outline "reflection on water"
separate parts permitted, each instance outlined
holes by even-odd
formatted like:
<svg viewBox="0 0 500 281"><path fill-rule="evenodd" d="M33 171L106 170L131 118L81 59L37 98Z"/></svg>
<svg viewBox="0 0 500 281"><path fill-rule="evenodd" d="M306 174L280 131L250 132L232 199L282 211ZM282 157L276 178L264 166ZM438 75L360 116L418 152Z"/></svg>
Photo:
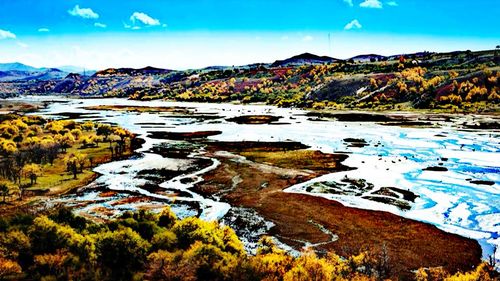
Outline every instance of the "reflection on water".
<svg viewBox="0 0 500 281"><path fill-rule="evenodd" d="M189 132L194 131L222 131L222 134L209 137L214 140L237 141L297 141L327 153L340 151L350 153L344 164L358 169L344 172L329 174L289 188L287 192L300 192L336 200L353 207L387 211L409 218L431 223L445 230L479 240L486 255L491 254L493 244L500 245L500 141L498 132L458 130L452 122L429 128L407 128L395 126L385 126L369 122L359 122L317 121L309 120L304 111L296 109L283 109L267 106L165 102L161 101L144 102L119 99L87 99L51 104L39 114L56 118L55 114L68 112L92 114L82 116L86 119L98 120L117 124L133 132L146 141L139 151L140 155L131 159L101 165L94 170L103 175L90 186L146 195L155 200L130 202L115 205L117 211L136 208L137 206L171 204L180 216L199 215L206 219L221 219L230 209L229 204L205 198L191 191L190 187L202 179L200 175L218 165L216 160L201 171L181 175L159 184L163 189L180 191L174 195L153 193L141 188L146 182L137 176L140 171L148 169L183 169L192 164L192 160L202 156L194 154L183 160L166 158L150 151L152 147L169 141L149 138L146 132L157 131ZM346 176L352 179L364 179L377 190L383 187L392 187L411 191L419 196L411 206L411 210L404 210L395 206L348 194L336 194L316 192L308 187L316 183L341 181ZM87 105L132 105L188 107L192 113L211 117L206 119L193 116L181 116L166 112L89 111L82 108ZM277 124L261 125L248 125L229 122L224 119L245 114L268 114L282 117ZM88 209L100 204L112 208L111 202L94 191L78 196L72 200L92 202L81 207ZM367 144L358 148L345 142L346 138L363 139ZM448 171L426 171L427 167L444 167Z"/></svg>

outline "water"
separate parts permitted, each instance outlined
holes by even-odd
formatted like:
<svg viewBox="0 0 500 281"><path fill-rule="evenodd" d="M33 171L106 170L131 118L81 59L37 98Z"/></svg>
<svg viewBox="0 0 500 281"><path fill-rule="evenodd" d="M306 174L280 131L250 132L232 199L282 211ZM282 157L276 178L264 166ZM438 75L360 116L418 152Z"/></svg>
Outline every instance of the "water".
<svg viewBox="0 0 500 281"><path fill-rule="evenodd" d="M483 248L484 258L493 253L493 245L500 245L500 145L499 132L486 131L460 130L450 122L439 127L427 128L405 128L366 122L341 122L335 121L321 122L308 120L304 111L296 109L282 109L270 106L186 103L157 101L145 102L120 99L87 99L83 100L67 100L63 103L53 103L37 114L55 117L51 114L67 112L93 114L88 120L100 120L117 124L129 130L145 140L145 144L138 151L142 155L132 159L100 165L94 170L102 175L93 185L106 186L110 190L138 192L161 200L173 200L168 196L154 194L140 188L143 183L135 177L140 170L164 167L177 168L191 164L188 160L172 160L147 151L152 147L167 140L147 138L148 131L173 131L182 132L218 130L223 133L209 138L214 140L235 141L298 141L327 153L342 151L350 154L344 164L358 169L350 171L330 174L287 188L287 192L308 193L305 188L315 182L326 181L338 181L345 177L365 180L377 187L395 187L410 190L419 196L409 210L404 211L392 205L380 203L354 196L313 193L308 194L339 201L346 205L359 208L387 211L408 218L431 223L444 230L478 240ZM194 209L186 206L183 202L195 202L202 211L199 215L205 219L221 219L230 208L229 204L205 198L188 189L203 178L199 176L219 164L215 159L211 166L193 174L180 176L159 185L166 188L183 191L187 195L175 198L174 210L181 216L198 215ZM204 120L193 118L178 118L169 113L141 113L114 111L87 111L82 106L118 105L170 106L188 107L199 113L220 115L222 119ZM244 125L227 122L223 118L239 116L244 114L268 114L282 116L281 125ZM343 138L363 138L369 145L361 148L348 147ZM422 171L427 167L441 165L447 168L447 172ZM479 185L471 183L470 179L493 181L494 185ZM81 200L97 200L97 195L86 194ZM195 178L193 183L181 183L182 177ZM153 126L145 126L137 123L157 123ZM31 97L27 99L51 99ZM96 201L97 205L107 202ZM498 251L496 258L500 259ZM146 204L141 202L134 205Z"/></svg>

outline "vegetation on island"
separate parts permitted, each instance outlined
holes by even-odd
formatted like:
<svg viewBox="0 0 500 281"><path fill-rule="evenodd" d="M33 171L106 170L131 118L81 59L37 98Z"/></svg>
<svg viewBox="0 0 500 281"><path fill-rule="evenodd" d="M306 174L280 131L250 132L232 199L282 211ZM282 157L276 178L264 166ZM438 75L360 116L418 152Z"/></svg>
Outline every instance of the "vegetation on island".
<svg viewBox="0 0 500 281"><path fill-rule="evenodd" d="M134 213L129 212L114 220L99 224L74 215L69 209L61 208L43 215L34 216L25 214L17 214L9 218L0 217L0 279L5 280L164 280L383 280L390 275L390 267L385 255L365 252L349 257L341 257L333 253L318 256L313 252L306 249L296 258L278 247L274 240L266 236L260 240L257 254L253 256L247 254L242 243L231 228L196 218L178 219L168 207L158 214L141 211ZM483 263L470 272L452 275L440 268L419 269L415 274L415 280L494 280L497 276L491 264Z"/></svg>
<svg viewBox="0 0 500 281"><path fill-rule="evenodd" d="M94 174L90 169L96 165L126 155L130 155L132 134L126 130L106 124L100 124L88 121L79 123L72 120L47 120L41 117L30 115L5 114L0 116L0 190L3 203L12 202L28 194L40 195L45 194L60 194L80 186L94 178Z"/></svg>

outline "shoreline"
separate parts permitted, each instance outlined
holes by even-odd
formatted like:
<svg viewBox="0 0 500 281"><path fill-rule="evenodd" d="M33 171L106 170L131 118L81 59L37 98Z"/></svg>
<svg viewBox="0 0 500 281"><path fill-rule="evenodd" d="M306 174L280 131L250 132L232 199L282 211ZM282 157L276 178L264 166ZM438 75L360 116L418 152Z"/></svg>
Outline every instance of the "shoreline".
<svg viewBox="0 0 500 281"><path fill-rule="evenodd" d="M52 102L56 99L78 100L79 99L83 100L100 99L106 100L117 99L133 101L142 103L159 102L181 103L190 104L188 103L199 104L227 104L238 105L261 106L267 106L286 109L293 109L302 110L310 112L343 114L341 113L361 113L387 115L409 115L440 116L449 116L453 117L460 116L488 116L500 118L500 109L495 111L475 112L477 111L460 111L460 112L442 109L410 109L396 110L392 109L388 110L369 109L363 108L333 109L318 109L303 107L279 107L275 105L261 102L244 103L240 101L221 102L201 101L188 101L165 99L143 100L136 100L128 98L107 97L101 96L91 96L87 97L77 96L53 95L21 95L19 96L0 99L8 101L10 100L19 101L27 100L34 101L29 98L48 98L54 100L43 101L46 102Z"/></svg>

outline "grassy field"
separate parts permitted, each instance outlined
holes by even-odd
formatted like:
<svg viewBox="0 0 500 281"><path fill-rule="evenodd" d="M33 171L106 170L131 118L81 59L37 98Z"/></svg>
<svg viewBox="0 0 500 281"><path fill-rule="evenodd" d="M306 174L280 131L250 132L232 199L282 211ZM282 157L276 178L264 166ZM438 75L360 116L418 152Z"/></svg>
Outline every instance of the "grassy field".
<svg viewBox="0 0 500 281"><path fill-rule="evenodd" d="M325 154L319 151L307 150L294 150L292 151L281 151L275 152L263 151L241 152L240 154L249 160L258 163L268 164L282 168L286 168L291 169L299 167L304 170L323 171L337 171L346 167L339 163L348 157L344 155Z"/></svg>
<svg viewBox="0 0 500 281"><path fill-rule="evenodd" d="M111 160L111 154L108 143L101 143L95 148L81 148L75 147L69 148L65 154L62 154L55 160L53 165L49 164L42 165L42 175L37 179L37 183L27 190L37 192L44 191L51 195L63 194L82 186L89 182L97 176L91 169L98 164L108 162ZM67 171L64 161L65 155L79 152L93 158L93 165L89 165L74 179L72 173ZM23 183L28 183L30 179L23 179Z"/></svg>
<svg viewBox="0 0 500 281"><path fill-rule="evenodd" d="M91 182L98 176L93 170L96 165L129 156L133 153L132 142L133 135L123 129L106 125L88 122L84 123L78 123L69 120L53 121L47 120L34 116L23 116L13 114L5 115L0 125L0 185L4 187L2 195L5 195L0 209L9 210L14 210L19 206L27 204L47 196L54 196L68 193Z"/></svg>

